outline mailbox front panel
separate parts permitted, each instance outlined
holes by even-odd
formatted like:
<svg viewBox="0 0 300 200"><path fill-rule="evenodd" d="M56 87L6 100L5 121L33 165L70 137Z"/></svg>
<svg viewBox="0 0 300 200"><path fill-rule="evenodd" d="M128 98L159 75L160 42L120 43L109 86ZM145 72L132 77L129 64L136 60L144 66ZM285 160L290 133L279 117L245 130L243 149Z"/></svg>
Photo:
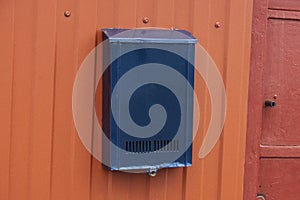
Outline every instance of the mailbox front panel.
<svg viewBox="0 0 300 200"><path fill-rule="evenodd" d="M192 162L193 100L194 72L193 64L194 58L194 45L195 39L188 35L178 32L169 30L161 36L154 30L140 30L132 32L127 30L113 29L105 29L103 33L103 39L108 41L104 49L104 63L109 63L109 67L105 71L103 79L103 125L106 136L110 139L110 146L103 149L103 157L107 158L110 170L142 170L146 171L168 167L179 167L190 166ZM117 34L124 31L130 32L127 34ZM146 32L147 37L143 38Z"/></svg>

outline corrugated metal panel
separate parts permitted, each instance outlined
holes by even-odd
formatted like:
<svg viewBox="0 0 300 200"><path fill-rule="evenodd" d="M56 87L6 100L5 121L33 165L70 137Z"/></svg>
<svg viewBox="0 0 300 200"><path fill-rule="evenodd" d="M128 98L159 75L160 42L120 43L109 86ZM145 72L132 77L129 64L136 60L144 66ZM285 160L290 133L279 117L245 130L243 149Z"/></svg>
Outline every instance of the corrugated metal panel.
<svg viewBox="0 0 300 200"><path fill-rule="evenodd" d="M0 153L0 199L6 200L25 199L51 199L55 200L78 199L179 199L222 200L231 199L238 200L242 199L244 155L247 99L252 2L251 0L214 0L208 1L186 0L126 0L101 0L79 1L72 0L60 1L56 0L42 1L31 0L25 1L8 1L0 0L0 104L1 108L0 121L1 126ZM193 166L189 168L167 169L161 170L154 179L144 174L127 174L103 170L101 164L92 158L84 148L76 134L72 116L71 103L72 87L76 72L80 64L88 53L96 45L96 29L112 27L121 28L144 27L142 26L186 29L193 33L212 56L222 72L227 89L228 109L225 127L222 138L211 153L203 160L198 159L197 155L210 119L210 99L204 83L200 77L196 77L196 88L201 96L201 119L199 133L194 143ZM146 26L142 21L144 16L149 17L150 21ZM68 19L63 15L66 10L71 10L71 15ZM217 20L222 24L217 30L214 25Z"/></svg>

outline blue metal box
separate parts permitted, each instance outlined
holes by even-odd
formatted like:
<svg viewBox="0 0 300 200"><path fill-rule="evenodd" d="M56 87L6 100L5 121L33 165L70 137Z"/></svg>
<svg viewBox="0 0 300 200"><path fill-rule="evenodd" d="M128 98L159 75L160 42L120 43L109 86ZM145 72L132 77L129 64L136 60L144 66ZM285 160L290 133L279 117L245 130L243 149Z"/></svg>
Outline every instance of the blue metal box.
<svg viewBox="0 0 300 200"><path fill-rule="evenodd" d="M139 29L130 30L126 29L103 29L103 67L105 71L103 75L103 114L102 123L105 136L111 141L103 145L102 151L103 159L103 164L113 170L154 172L160 168L173 167L183 167L192 165L193 114L194 60L194 47L197 40L189 33L183 30Z"/></svg>

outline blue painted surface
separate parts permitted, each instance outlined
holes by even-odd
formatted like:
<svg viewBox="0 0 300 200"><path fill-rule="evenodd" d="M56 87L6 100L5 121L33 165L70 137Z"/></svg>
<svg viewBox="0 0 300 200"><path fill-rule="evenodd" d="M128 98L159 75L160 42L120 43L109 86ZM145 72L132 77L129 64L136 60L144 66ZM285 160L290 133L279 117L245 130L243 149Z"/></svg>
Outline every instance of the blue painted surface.
<svg viewBox="0 0 300 200"><path fill-rule="evenodd" d="M196 40L191 34L185 31L177 30L143 30L139 29L127 34L118 35L127 29L105 29L103 38L109 40L109 46L103 51L107 59L118 58L112 62L105 75L103 87L103 107L109 108L103 111L103 124L105 131L111 142L127 153L110 148L110 152L102 152L109 154L110 164L109 168L112 170L135 170L142 169L147 170L168 167L179 167L190 166L192 162L192 145L190 145L192 138L192 132L193 106L187 106L187 108L181 108L177 99L171 90L164 86L155 83L145 84L135 90L131 97L128 105L131 118L138 126L146 126L151 122L148 113L151 106L157 104L163 106L167 114L167 119L165 124L161 130L156 134L150 137L146 138L135 137L121 130L117 125L120 118L114 119L110 107L110 98L115 87L120 78L132 69L141 65L151 63L164 65L177 71L186 79L188 84L193 88L194 84L194 44ZM176 142L181 144L177 146L185 146L186 151L182 152L176 160L156 163L155 155L160 154L167 156L176 150ZM136 162L134 159L134 154L146 154L150 152L155 154L149 155L149 159ZM174 139L179 127L179 123L184 123L185 130L180 140ZM141 44L143 48L130 51L122 55L122 49L127 48L134 49ZM187 104L193 104L193 93L187 99ZM179 50L183 57L173 53L174 48ZM184 85L180 88L187 88ZM186 93L185 89L181 92Z"/></svg>

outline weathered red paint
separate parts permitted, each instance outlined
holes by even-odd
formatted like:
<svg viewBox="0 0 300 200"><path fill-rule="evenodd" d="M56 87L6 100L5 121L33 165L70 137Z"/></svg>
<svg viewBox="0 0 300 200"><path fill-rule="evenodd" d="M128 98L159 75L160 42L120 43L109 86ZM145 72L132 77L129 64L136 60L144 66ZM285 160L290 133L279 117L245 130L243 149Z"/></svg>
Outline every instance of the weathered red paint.
<svg viewBox="0 0 300 200"><path fill-rule="evenodd" d="M300 159L292 159L272 158L270 159L263 159L260 161L259 190L258 192L263 194L266 196L266 200L299 200L300 198L299 186L300 178L300 172L299 168L300 164Z"/></svg>
<svg viewBox="0 0 300 200"><path fill-rule="evenodd" d="M295 0L282 1L274 0L255 0L254 3L251 60L250 73L247 138L244 196L244 200L253 200L258 193L264 194L268 200L288 199L289 200L299 199L300 193L298 184L300 167L299 163L300 153L300 135L299 137L300 128L299 124L300 118L300 104L299 100L300 92L300 67L300 39L299 35L300 31L300 2ZM272 108L263 106L265 100L271 100L276 101L276 106Z"/></svg>
<svg viewBox="0 0 300 200"><path fill-rule="evenodd" d="M268 4L268 8L270 9L279 10L285 10L296 11L300 11L300 1L296 0L269 0Z"/></svg>
<svg viewBox="0 0 300 200"><path fill-rule="evenodd" d="M258 191L258 179L259 165L260 147L259 143L260 139L260 134L262 118L262 106L264 101L263 96L263 89L262 84L265 48L265 43L267 10L267 0L254 0L253 5L253 9L252 32L250 72L248 100L248 111L246 145L245 174L244 179L244 192L243 190L245 200L254 200Z"/></svg>
<svg viewBox="0 0 300 200"><path fill-rule="evenodd" d="M300 39L299 35L300 31L300 22L296 20L286 20L283 15L279 18L275 15L269 16L267 30L267 50L266 55L267 59L264 69L264 81L263 79L264 95L264 99L272 99L275 93L279 96L275 101L277 102L277 106L273 108L267 108L263 109L262 132L262 139L261 143L265 145L272 145L276 146L281 145L300 145L300 127L298 124L300 120L300 103L299 99L300 93L300 78L299 80L300 70L299 66L300 62Z"/></svg>

